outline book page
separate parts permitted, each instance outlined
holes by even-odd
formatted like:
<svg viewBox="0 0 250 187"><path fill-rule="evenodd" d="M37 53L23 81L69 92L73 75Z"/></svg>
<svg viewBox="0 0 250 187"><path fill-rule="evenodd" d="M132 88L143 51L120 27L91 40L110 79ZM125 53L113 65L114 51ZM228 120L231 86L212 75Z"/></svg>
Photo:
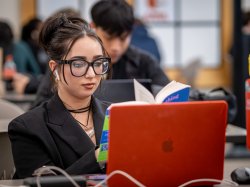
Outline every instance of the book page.
<svg viewBox="0 0 250 187"><path fill-rule="evenodd" d="M135 79L134 78L134 83L135 99L137 101L142 101L150 103L155 103L155 101L154 97L150 92L149 90L148 90L141 84Z"/></svg>

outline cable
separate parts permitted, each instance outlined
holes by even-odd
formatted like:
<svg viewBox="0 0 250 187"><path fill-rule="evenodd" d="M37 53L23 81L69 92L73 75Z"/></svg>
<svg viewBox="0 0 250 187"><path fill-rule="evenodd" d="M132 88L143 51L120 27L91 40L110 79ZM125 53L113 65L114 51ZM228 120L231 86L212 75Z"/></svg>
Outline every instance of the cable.
<svg viewBox="0 0 250 187"><path fill-rule="evenodd" d="M16 185L14 186L6 185L1 185L0 183L0 187L29 187L25 185L21 185L17 186Z"/></svg>
<svg viewBox="0 0 250 187"><path fill-rule="evenodd" d="M94 187L98 187L102 185L103 184L114 175L117 174L123 175L124 176L134 183L139 187L145 187L145 185L144 185L134 178L125 172L120 170L116 170L112 172L108 175L107 175L106 179L105 179L99 183L94 186Z"/></svg>
<svg viewBox="0 0 250 187"><path fill-rule="evenodd" d="M231 180L225 179L222 180L226 182L227 182L235 186L239 186L239 184Z"/></svg>
<svg viewBox="0 0 250 187"><path fill-rule="evenodd" d="M37 173L36 184L37 182L37 187L41 187L40 180L41 175L46 171L55 170L61 173L76 187L80 187L73 179L72 177L63 170L61 168L54 166L45 166L47 167L42 167L38 169ZM94 186L95 187L99 187L109 180L110 178L116 174L119 174L127 178L139 187L145 187L145 185L144 185L140 182L127 173L123 171L119 170L114 170L116 171L111 172L106 178ZM239 184L238 184L233 181L226 179L221 180L215 179L205 178L203 179L199 179L191 180L182 184L179 186L177 187L184 187L193 183L202 182L209 182L224 183L228 184L232 186L239 186ZM10 186L6 186L0 185L0 187L8 187Z"/></svg>
<svg viewBox="0 0 250 187"><path fill-rule="evenodd" d="M41 187L40 180L40 178L43 173L43 172L51 170L55 170L61 173L76 187L80 187L73 179L69 174L60 168L55 166L48 166L44 167L41 167L39 170L38 168L36 182L37 183L37 187Z"/></svg>
<svg viewBox="0 0 250 187"><path fill-rule="evenodd" d="M231 185L235 186L239 186L240 185L232 181L225 179L221 180L215 179L203 178L205 179L199 179L191 180L177 187L184 187L193 183L202 182L214 182L223 183L223 182L228 184Z"/></svg>

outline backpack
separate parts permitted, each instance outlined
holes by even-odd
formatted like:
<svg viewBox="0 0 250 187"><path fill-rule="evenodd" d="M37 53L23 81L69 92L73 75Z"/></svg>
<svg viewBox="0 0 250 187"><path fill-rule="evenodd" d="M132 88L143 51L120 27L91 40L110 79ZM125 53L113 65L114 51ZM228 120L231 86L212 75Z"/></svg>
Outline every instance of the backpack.
<svg viewBox="0 0 250 187"><path fill-rule="evenodd" d="M200 101L219 100L224 100L227 102L228 106L228 117L227 121L228 123L232 123L235 118L237 114L237 103L236 96L232 93L222 87L218 87L213 89L208 92L202 92L196 89L191 89L190 91L189 100L194 101Z"/></svg>

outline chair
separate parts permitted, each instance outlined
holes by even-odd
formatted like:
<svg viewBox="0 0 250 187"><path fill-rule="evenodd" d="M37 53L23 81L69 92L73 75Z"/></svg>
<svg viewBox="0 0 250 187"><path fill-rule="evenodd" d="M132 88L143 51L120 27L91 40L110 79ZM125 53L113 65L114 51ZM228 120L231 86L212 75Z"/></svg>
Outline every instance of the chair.
<svg viewBox="0 0 250 187"><path fill-rule="evenodd" d="M1 99L0 100L0 109L1 107L0 115L0 119L13 119L18 116L24 113L25 111L17 105L8 101Z"/></svg>
<svg viewBox="0 0 250 187"><path fill-rule="evenodd" d="M199 58L195 58L191 60L190 61L186 66L185 66L180 69L180 74L178 78L176 79L181 79L177 81L183 82L193 87L195 87L195 79L198 73L201 68L201 63L202 63L200 59Z"/></svg>
<svg viewBox="0 0 250 187"><path fill-rule="evenodd" d="M24 113L24 112L21 108L14 104L10 102L0 99L0 109L1 107L0 114L0 145L1 149L0 160L0 180L2 180L11 179L15 171L14 165L11 148L11 144L8 135L8 125L11 120L20 115Z"/></svg>

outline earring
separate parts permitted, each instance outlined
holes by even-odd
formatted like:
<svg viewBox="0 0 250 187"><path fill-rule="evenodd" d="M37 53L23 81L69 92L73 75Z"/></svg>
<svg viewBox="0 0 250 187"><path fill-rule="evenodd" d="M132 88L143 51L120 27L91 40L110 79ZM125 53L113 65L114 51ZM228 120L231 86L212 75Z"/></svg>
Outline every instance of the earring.
<svg viewBox="0 0 250 187"><path fill-rule="evenodd" d="M54 73L55 77L55 78L58 82L60 79L57 68Z"/></svg>

